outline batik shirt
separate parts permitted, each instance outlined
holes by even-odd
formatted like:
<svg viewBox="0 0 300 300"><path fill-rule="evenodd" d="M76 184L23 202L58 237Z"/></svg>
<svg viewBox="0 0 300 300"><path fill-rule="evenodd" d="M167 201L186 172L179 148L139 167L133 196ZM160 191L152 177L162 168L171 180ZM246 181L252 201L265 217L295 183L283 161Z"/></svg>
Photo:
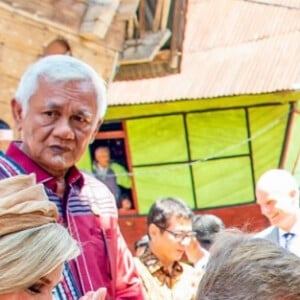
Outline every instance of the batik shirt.
<svg viewBox="0 0 300 300"><path fill-rule="evenodd" d="M191 300L195 299L196 290L198 285L198 280L194 268L184 263L176 261L173 263L171 272L168 271L161 263L157 257L153 254L149 248L140 256L135 258L137 269L142 280L143 285L146 297L147 300Z"/></svg>

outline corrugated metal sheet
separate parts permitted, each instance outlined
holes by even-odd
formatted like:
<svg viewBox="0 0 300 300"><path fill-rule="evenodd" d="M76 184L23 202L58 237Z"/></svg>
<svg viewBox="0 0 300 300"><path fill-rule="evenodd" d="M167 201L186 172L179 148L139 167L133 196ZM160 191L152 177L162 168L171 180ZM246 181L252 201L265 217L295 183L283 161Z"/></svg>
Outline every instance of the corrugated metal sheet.
<svg viewBox="0 0 300 300"><path fill-rule="evenodd" d="M276 5L291 8L300 8L300 1L298 0L243 0L246 1L250 1L259 3L263 3L269 5Z"/></svg>
<svg viewBox="0 0 300 300"><path fill-rule="evenodd" d="M294 85L300 83L300 10L287 7L289 2L299 7L300 1L273 1L273 5L268 1L218 0L189 0L188 8L181 73L160 78L132 81L114 82L110 84L108 92L109 105L144 103L225 96L243 94L250 94L271 92L292 89Z"/></svg>

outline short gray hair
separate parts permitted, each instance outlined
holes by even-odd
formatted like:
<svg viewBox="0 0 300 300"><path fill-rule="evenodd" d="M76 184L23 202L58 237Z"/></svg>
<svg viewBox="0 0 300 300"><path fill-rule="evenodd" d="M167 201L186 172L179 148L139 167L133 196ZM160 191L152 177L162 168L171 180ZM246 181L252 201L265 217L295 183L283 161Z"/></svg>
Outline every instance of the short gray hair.
<svg viewBox="0 0 300 300"><path fill-rule="evenodd" d="M29 101L32 96L36 91L38 87L39 81L42 77L49 82L67 82L73 80L87 81L91 82L95 90L97 97L97 106L98 110L96 115L97 119L102 118L105 114L107 105L106 100L106 88L105 83L101 76L90 66L82 61L73 57L65 55L50 55L40 59L31 65L24 73L20 81L14 97L16 101L21 104L25 113L28 111Z"/></svg>
<svg viewBox="0 0 300 300"><path fill-rule="evenodd" d="M48 224L32 228L6 235L0 238L0 294L12 292L28 288L41 278L48 274L60 265L67 261L76 257L80 252L78 244L70 235L64 227L56 223L48 223Z"/></svg>
<svg viewBox="0 0 300 300"><path fill-rule="evenodd" d="M227 300L232 299L236 300L289 299L299 299L300 295L299 287L300 283L300 258L285 249L266 239L256 238L253 235L244 233L236 229L226 229L217 234L215 241L210 250L210 257L204 273L199 284L196 300Z"/></svg>

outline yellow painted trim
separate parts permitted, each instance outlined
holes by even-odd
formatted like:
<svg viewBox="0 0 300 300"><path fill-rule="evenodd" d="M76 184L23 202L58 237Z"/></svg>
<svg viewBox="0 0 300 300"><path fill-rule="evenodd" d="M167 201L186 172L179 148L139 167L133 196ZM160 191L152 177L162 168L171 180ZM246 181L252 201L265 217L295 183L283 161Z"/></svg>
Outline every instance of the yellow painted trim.
<svg viewBox="0 0 300 300"><path fill-rule="evenodd" d="M267 104L283 104L300 100L300 91L287 91L281 92L263 94L245 95L235 96L204 99L184 100L180 101L160 102L144 104L109 106L105 120L119 120L138 117L156 115L168 114L172 113L197 111L229 108L244 107Z"/></svg>

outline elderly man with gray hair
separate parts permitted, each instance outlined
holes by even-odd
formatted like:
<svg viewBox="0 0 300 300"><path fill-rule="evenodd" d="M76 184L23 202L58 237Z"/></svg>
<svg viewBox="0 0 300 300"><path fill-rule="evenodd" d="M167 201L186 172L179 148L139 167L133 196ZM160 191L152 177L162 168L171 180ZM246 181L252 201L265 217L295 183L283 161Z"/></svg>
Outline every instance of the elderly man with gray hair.
<svg viewBox="0 0 300 300"><path fill-rule="evenodd" d="M73 261L67 264L62 283L57 286L55 295L58 300L71 300L78 299L89 292L95 291L102 287L107 288L107 295L106 300L144 300L140 280L134 266L133 258L123 238L118 225L118 214L114 197L105 185L92 176L83 173L75 166L83 155L89 145L94 139L103 121L106 108L105 83L95 70L85 63L73 57L62 55L52 55L42 58L29 67L22 77L11 104L14 120L21 137L21 141L11 142L5 154L0 157L0 179L20 174L36 173L37 182L43 184L50 201L57 205L59 214L59 223L66 227L71 235L80 243L82 250L81 254Z"/></svg>
<svg viewBox="0 0 300 300"><path fill-rule="evenodd" d="M256 236L268 239L277 244L285 248L300 257L300 219L299 196L299 190L298 183L291 173L286 170L280 169L273 169L265 172L259 179L256 185L256 200L261 209L262 214L266 216L271 225Z"/></svg>

